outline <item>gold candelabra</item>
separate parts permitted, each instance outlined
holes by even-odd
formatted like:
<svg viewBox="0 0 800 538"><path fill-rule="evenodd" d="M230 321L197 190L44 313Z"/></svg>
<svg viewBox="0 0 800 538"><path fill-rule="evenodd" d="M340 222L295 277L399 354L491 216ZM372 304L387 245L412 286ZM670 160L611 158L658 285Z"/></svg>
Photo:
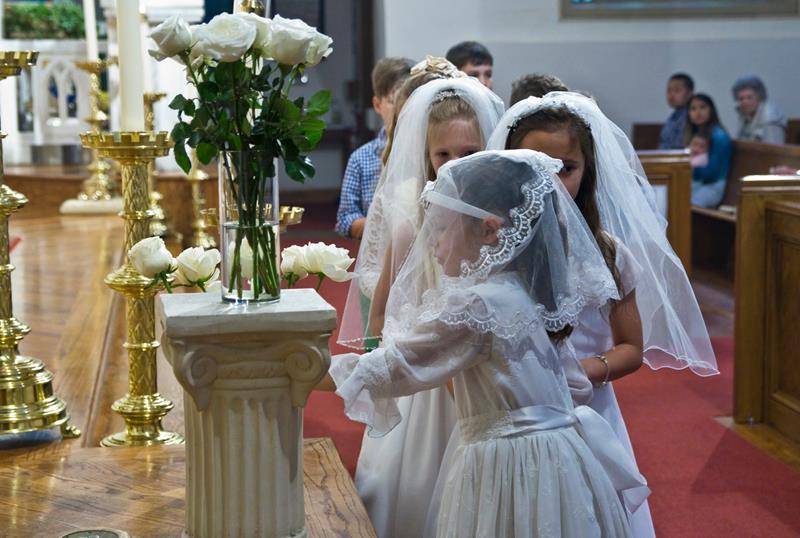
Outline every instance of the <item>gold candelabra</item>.
<svg viewBox="0 0 800 538"><path fill-rule="evenodd" d="M30 331L30 327L17 320L13 314L11 276L14 266L10 263L9 248L9 216L29 202L26 197L5 185L3 179L2 140L6 135L0 131L0 433L18 433L48 429L59 426L64 438L80 436L80 431L69 424L69 416L66 409L66 404L55 395L52 384L53 374L46 370L42 361L19 353L18 345ZM0 52L0 80L19 75L24 67L34 67L38 58L38 52L30 51Z"/></svg>
<svg viewBox="0 0 800 538"><path fill-rule="evenodd" d="M156 177L155 162L151 161L148 167L148 178L147 176L149 194L150 208L153 212L153 217L150 226L150 230L152 235L161 237L165 236L170 232L166 223L166 216L161 203L163 195L156 190ZM155 123L154 104L165 97L167 93L161 92L146 92L144 95L145 119L145 131L154 132ZM177 241L180 242L181 238L177 236Z"/></svg>
<svg viewBox="0 0 800 538"><path fill-rule="evenodd" d="M148 193L148 168L155 158L167 155L172 144L166 132L131 132L95 133L88 132L81 136L83 146L98 150L101 156L113 159L121 165L123 204L122 217L126 220L124 247L125 263L106 277L105 284L126 297L127 342L123 346L129 351L128 393L112 405L112 409L123 417L127 429L104 438L101 442L101 446L127 446L183 443L183 437L179 434L162 430L161 421L173 407L173 403L157 392L156 351L159 345L155 337L154 298L160 287L150 285L150 280L137 272L126 256L130 247L150 235L150 222L153 216Z"/></svg>
<svg viewBox="0 0 800 538"><path fill-rule="evenodd" d="M113 183L110 177L111 166L105 159L100 156L98 150L92 149L92 161L88 167L90 174L89 178L84 181L82 187L82 192L78 194L78 199L84 201L106 201L111 200L112 196ZM100 104L101 93L100 84L100 76L109 63L100 59L95 61L78 61L75 66L88 73L90 85L89 92L90 116L84 119L90 126L90 131L94 133L100 133L108 119L106 114L102 110Z"/></svg>
<svg viewBox="0 0 800 538"><path fill-rule="evenodd" d="M216 245L216 239L207 231L208 227L204 214L206 213L205 206L206 201L203 192L203 183L209 179L209 175L203 170L195 151L191 149L190 153L192 166L185 180L190 183L192 198L192 228L193 232L191 242L192 246L199 247L206 249L214 248Z"/></svg>

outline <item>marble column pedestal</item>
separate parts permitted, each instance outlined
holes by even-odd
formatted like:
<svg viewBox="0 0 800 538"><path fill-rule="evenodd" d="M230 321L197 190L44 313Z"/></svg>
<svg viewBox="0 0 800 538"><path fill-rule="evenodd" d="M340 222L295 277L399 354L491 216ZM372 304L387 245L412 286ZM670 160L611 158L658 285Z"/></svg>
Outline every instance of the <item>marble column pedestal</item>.
<svg viewBox="0 0 800 538"><path fill-rule="evenodd" d="M330 363L328 339L336 324L336 311L312 289L283 290L281 300L275 304L238 306L220 302L219 293L160 294L157 304L157 322L161 326L163 350L184 390L187 470L186 497L188 535L195 538L218 537L306 537L303 496L302 411L312 387L325 375Z"/></svg>

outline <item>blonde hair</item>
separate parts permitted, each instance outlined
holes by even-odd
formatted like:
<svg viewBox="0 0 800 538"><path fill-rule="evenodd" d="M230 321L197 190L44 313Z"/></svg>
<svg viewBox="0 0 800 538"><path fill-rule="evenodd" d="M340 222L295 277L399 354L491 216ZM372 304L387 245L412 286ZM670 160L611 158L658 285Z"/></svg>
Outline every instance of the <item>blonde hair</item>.
<svg viewBox="0 0 800 538"><path fill-rule="evenodd" d="M428 125L427 129L425 153L426 179L431 180L436 177L436 172L430 159L429 150L430 138L433 128L447 122L455 120L463 120L471 122L482 137L477 115L474 109L465 99L454 92L445 90L438 96L432 105L428 115Z"/></svg>

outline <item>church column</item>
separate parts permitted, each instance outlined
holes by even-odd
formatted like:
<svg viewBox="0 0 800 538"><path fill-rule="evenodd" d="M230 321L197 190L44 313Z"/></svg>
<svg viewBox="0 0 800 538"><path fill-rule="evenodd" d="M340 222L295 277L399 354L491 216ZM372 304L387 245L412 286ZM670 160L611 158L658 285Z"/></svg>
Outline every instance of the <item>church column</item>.
<svg viewBox="0 0 800 538"><path fill-rule="evenodd" d="M188 534L193 537L228 536L280 537L306 535L303 496L302 411L311 390L328 369L330 358L327 341L336 324L336 311L312 289L284 290L280 301L269 305L235 306L221 302L218 293L160 295L157 315L165 354L184 390L187 468L186 497L186 521Z"/></svg>

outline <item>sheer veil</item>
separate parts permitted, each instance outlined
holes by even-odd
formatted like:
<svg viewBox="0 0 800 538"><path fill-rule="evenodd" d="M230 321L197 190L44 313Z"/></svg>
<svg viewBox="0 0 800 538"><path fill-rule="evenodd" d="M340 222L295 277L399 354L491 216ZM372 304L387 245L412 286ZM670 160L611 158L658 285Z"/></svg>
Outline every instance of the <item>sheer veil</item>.
<svg viewBox="0 0 800 538"><path fill-rule="evenodd" d="M677 369L689 368L698 375L706 376L718 373L715 357L700 309L683 266L667 240L664 220L654 209L654 195L636 153L624 132L604 115L593 100L582 95L570 92L552 92L541 98L531 97L516 104L507 111L489 140L487 149L505 149L510 132L520 120L542 109L565 107L582 118L590 127L594 141L597 170L597 187L596 196L602 228L626 245L643 270L636 289L637 306L642 320L645 362L654 370L665 367Z"/></svg>
<svg viewBox="0 0 800 538"><path fill-rule="evenodd" d="M449 96L457 95L469 104L477 117L483 140L487 141L505 109L502 100L475 79L465 77L430 81L415 90L406 102L398 118L391 152L368 214L355 268L356 277L352 280L340 327L338 343L360 350L369 344L370 336L367 329L368 315L374 293L382 274L387 271L391 283L419 229L422 213L419 197L427 181L434 179L426 177L426 145L429 111L434 103Z"/></svg>
<svg viewBox="0 0 800 538"><path fill-rule="evenodd" d="M464 327L475 333L490 333L514 346L531 337L537 329L555 332L575 323L584 308L600 308L619 296L612 276L582 216L556 175L562 163L531 149L503 151L485 151L447 163L440 168L436 182L429 184L422 196L426 208L424 221L391 289L383 334L386 345L408 336L420 324L439 322L451 327ZM494 220L499 226L495 243L482 244L475 227L484 219ZM515 285L522 286L531 300L522 302L513 291ZM464 252L478 254L466 258Z"/></svg>

